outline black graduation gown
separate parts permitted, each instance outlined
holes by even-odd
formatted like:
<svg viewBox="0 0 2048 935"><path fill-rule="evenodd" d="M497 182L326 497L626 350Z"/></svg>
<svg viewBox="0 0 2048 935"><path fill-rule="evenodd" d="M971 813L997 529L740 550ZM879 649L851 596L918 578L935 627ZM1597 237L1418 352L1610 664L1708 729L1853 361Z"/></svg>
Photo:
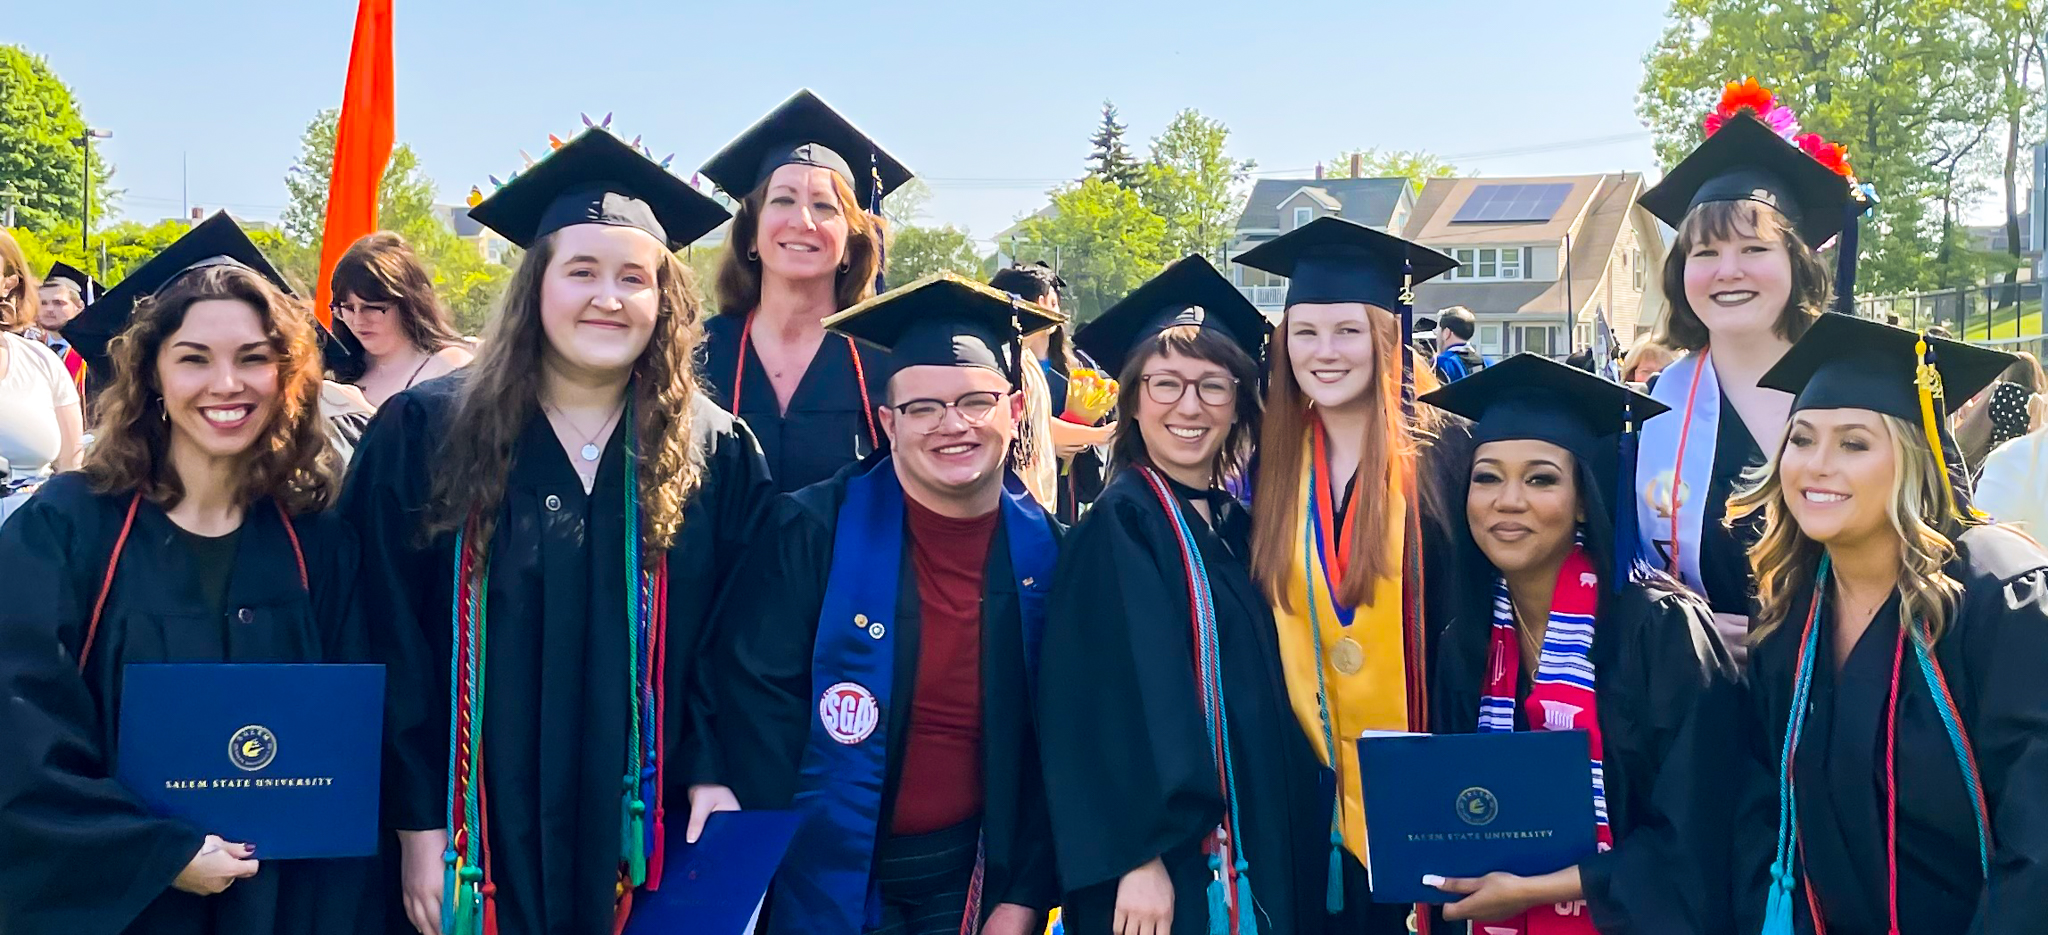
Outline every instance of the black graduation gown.
<svg viewBox="0 0 2048 935"><path fill-rule="evenodd" d="M1926 683L1917 672L1910 644L1903 664L1897 731L1899 907L1901 935L2015 935L2048 931L2048 702L2048 553L2006 527L1986 526L1966 531L1945 571L1965 589L1935 650L1978 759L1994 839L1988 890L1978 868L1975 818L1962 774ZM1824 613L1807 717L1795 763L1802 869L1827 917L1829 935L1881 935L1887 927L1885 821L1885 707L1898 631L1896 595L1877 615L1839 672L1832 666L1832 613ZM1757 758L1767 768L1764 818L1775 829L1777 763L1787 730L1800 640L1810 595L1794 601L1795 616L1754 648L1751 664L1752 691L1761 725ZM1760 886L1771 855L1767 840L1749 851L1749 878ZM1814 931L1795 875L1796 929ZM1758 887L1748 900L1759 915L1765 895Z"/></svg>
<svg viewBox="0 0 2048 935"><path fill-rule="evenodd" d="M1743 474L1765 464L1765 455L1732 403L1723 395L1701 539L1700 573L1706 598L1713 612L1748 616L1754 612L1754 585L1747 550L1756 543L1761 531L1760 516L1730 528L1725 523L1728 500L1741 485Z"/></svg>
<svg viewBox="0 0 2048 935"><path fill-rule="evenodd" d="M1659 575L1602 597L1591 652L1603 746L1603 767L1613 848L1578 865L1593 922L1602 935L1719 935L1730 930L1727 870L1732 866L1728 829L1735 814L1725 759L1743 748L1743 695L1735 668L1702 599ZM1474 733L1489 667L1492 589L1475 582L1489 597L1470 600L1439 637L1432 690L1432 732ZM1517 679L1517 729L1528 729L1524 708L1531 685L1526 673Z"/></svg>
<svg viewBox="0 0 2048 935"><path fill-rule="evenodd" d="M129 663L192 662L284 663L361 661L365 655L353 585L359 548L354 534L331 513L292 519L306 562L309 588L303 588L284 522L271 501L250 504L237 541L222 615L204 600L177 527L158 506L140 505L82 678L75 663L131 496L95 494L82 473L54 477L0 529L0 566L8 569L0 616L0 757L0 932L75 935L337 935L375 928L369 860L264 862L258 874L208 898L170 888L202 844L206 831L178 820L154 817L114 778L123 671Z"/></svg>
<svg viewBox="0 0 2048 935"><path fill-rule="evenodd" d="M491 546L484 724L489 835L500 931L508 935L609 935L619 848L619 800L629 719L625 614L623 432L607 441L592 494L586 495L544 414L536 412L515 445L502 510ZM363 600L391 681L385 812L394 830L446 827L454 536L421 537L434 462L461 385L462 372L397 394L380 410L360 444L340 508L364 535ZM696 700L698 668L709 631L705 619L738 549L772 492L758 450L744 426L699 395L693 417L704 469L702 484L684 510L682 527L668 557L665 808L669 825L688 820L688 785L714 778Z"/></svg>
<svg viewBox="0 0 2048 935"><path fill-rule="evenodd" d="M853 355L846 338L828 333L783 411L764 367L750 345L745 350L745 368L739 408L732 405L741 352L741 334L748 318L739 314L719 314L707 320L699 371L716 405L743 418L757 438L777 490L787 493L830 478L841 468L862 459L877 446L870 432L870 413L863 412ZM888 354L872 346L859 346L859 372L865 376L869 404L882 406L888 381L895 371Z"/></svg>
<svg viewBox="0 0 2048 935"><path fill-rule="evenodd" d="M1111 930L1117 886L1124 874L1162 856L1175 886L1174 935L1208 932L1206 889L1211 877L1199 844L1222 819L1225 805L1198 695L1189 597L1176 533L1149 485L1133 470L1119 471L1066 541L1054 582L1041 672L1046 778L1065 903L1063 918L1070 935L1100 935ZM1219 492L1209 497L1217 512L1216 531L1202 523L1189 498L1205 495L1175 488L1208 572L1218 619L1223 684L1242 825L1240 832L1263 935L1292 935L1321 929L1327 879L1329 789L1317 778L1322 769L1290 709L1271 612L1248 572L1249 517L1239 505Z"/></svg>
<svg viewBox="0 0 2048 935"><path fill-rule="evenodd" d="M871 460L847 466L827 481L775 499L766 520L740 560L733 587L718 607L720 664L712 722L722 754L723 775L744 808L788 808L797 790L799 768L817 706L812 694L813 652L831 566L838 515L850 480L875 462ZM982 654L985 866L984 913L1005 902L1048 910L1057 898L1037 729L1028 700L1035 688L1027 684L1018 596L1007 536L998 520L984 574ZM906 738L919 660L921 607L906 528L901 564L888 738ZM906 745L893 741L888 748L881 814L891 816Z"/></svg>

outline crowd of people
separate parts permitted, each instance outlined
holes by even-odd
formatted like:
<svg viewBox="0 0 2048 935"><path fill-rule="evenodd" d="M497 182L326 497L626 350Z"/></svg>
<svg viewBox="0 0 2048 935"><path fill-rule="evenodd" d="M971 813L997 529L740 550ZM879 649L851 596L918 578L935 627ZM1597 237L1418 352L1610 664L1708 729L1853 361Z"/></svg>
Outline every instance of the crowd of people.
<svg viewBox="0 0 2048 935"><path fill-rule="evenodd" d="M775 935L1037 935L1049 921L1076 935L1719 933L2041 933L2048 920L2048 555L2029 533L2048 520L2041 367L2029 359L1845 314L1855 257L1824 253L1865 204L1852 177L1737 107L1641 203L1677 232L1660 280L1669 317L1630 351L1579 368L1528 353L1489 361L1463 308L1418 329L1411 288L1457 266L1440 252L1340 218L1318 218L1235 259L1287 279L1284 313L1271 322L1201 255L1179 260L1083 326L1062 315L1058 272L1038 264L998 270L987 284L945 273L885 290L889 231L878 205L911 171L808 91L737 136L701 169L738 204L729 211L601 128L573 139L475 205L470 215L524 251L480 341L456 333L422 263L396 234L363 237L331 272L332 316L317 316L228 216L217 215L107 289L69 266L38 274L0 231L0 452L11 491L0 535L0 933L594 935L620 932L719 812L793 809L798 831L752 923ZM374 663L386 670L379 854L355 859L266 861L254 842L155 813L115 777L126 666L156 662ZM1378 901L1358 738L1367 733L1504 734L1583 731L1595 852L1537 875L1424 876L1440 901ZM730 223L715 282L698 283L675 251Z"/></svg>

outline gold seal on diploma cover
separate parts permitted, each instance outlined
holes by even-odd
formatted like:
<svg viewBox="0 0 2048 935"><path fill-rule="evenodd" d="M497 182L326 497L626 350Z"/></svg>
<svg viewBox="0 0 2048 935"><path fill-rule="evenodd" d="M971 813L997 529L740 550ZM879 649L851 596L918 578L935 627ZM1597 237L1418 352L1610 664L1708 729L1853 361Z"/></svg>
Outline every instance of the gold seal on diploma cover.
<svg viewBox="0 0 2048 935"><path fill-rule="evenodd" d="M1363 650L1359 643L1347 636L1340 639L1336 644L1332 653L1333 664L1337 671L1345 675L1354 675L1362 669L1365 660Z"/></svg>

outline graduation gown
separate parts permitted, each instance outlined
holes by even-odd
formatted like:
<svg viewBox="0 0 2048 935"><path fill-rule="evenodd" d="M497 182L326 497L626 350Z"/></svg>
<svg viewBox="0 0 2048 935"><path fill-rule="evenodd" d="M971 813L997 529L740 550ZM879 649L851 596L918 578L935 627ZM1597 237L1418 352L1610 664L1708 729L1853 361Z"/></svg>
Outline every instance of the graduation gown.
<svg viewBox="0 0 2048 935"><path fill-rule="evenodd" d="M1734 751L1744 750L1742 689L1732 660L1714 629L1705 602L1670 579L1658 576L1602 596L1590 655L1604 749L1603 772L1613 847L1578 864L1594 926L1605 935L1717 935L1731 931L1728 871L1732 864L1728 831L1735 812L1728 781L1740 773L1724 764ZM1474 584L1488 599L1469 598L1439 636L1431 693L1433 733L1475 733L1490 662L1491 589ZM1526 671L1517 679L1517 730L1529 730L1524 708L1531 685Z"/></svg>
<svg viewBox="0 0 2048 935"><path fill-rule="evenodd" d="M1761 520L1758 516L1731 529L1725 523L1728 501L1741 484L1743 474L1765 464L1765 455L1732 403L1723 395L1701 536L1700 572L1705 595L1713 612L1747 616L1753 614L1755 589L1747 553L1761 533Z"/></svg>
<svg viewBox="0 0 2048 935"><path fill-rule="evenodd" d="M864 412L854 358L847 339L835 334L826 335L784 410L780 405L765 368L751 346L741 347L747 314L719 314L706 321L700 373L716 405L743 418L757 438L778 492L790 492L830 478L842 467L860 460L878 446L869 431L871 414ZM893 368L887 353L867 344L859 347L859 372L865 377L868 403L881 406ZM739 407L734 408L735 377L741 378ZM744 375L739 371L744 351Z"/></svg>
<svg viewBox="0 0 2048 935"><path fill-rule="evenodd" d="M0 567L7 568L7 598L0 607L0 740L0 932L75 935L343 935L376 926L363 916L371 873L369 860L262 862L259 874L206 898L170 886L203 844L207 829L153 815L115 779L123 671L131 663L196 662L286 663L362 661L363 647L354 589L358 546L354 534L331 513L293 518L310 586L304 589L283 518L268 500L249 504L239 533L221 615L203 596L181 534L163 510L145 501L138 507L83 675L76 662L131 494L96 494L80 472L52 478L0 531Z"/></svg>
<svg viewBox="0 0 2048 935"><path fill-rule="evenodd" d="M744 808L788 809L798 788L800 766L818 702L812 696L813 653L833 557L834 538L848 481L871 465L865 462L848 465L829 480L777 498L735 572L735 583L718 610L722 651L713 715L724 778ZM983 912L1008 902L1044 911L1057 902L1045 790L1039 762L1039 734L1028 700L1035 689L1026 682L1022 623L1004 518L993 533L983 579L981 658L984 811L981 819L986 851ZM888 745L878 841L887 837L903 760L919 660L921 603L906 524L893 643L895 653L886 734Z"/></svg>
<svg viewBox="0 0 2048 935"><path fill-rule="evenodd" d="M619 853L619 800L629 721L624 552L624 432L614 432L604 448L593 490L587 496L544 414L536 411L515 444L502 507L490 549L484 730L487 818L500 931L508 935L603 935L612 931ZM400 831L447 827L454 536L422 534L434 463L463 379L460 373L401 392L385 404L360 442L340 507L364 535L363 600L367 617L378 622L378 654L389 667L388 749L384 799L387 823ZM665 804L669 825L688 819L687 786L713 778L695 694L708 613L735 555L772 492L758 450L745 426L698 394L693 415L703 474L668 558Z"/></svg>
<svg viewBox="0 0 2048 935"><path fill-rule="evenodd" d="M2048 931L2048 735L2048 554L2026 537L2004 527L1982 525L1963 534L1945 571L1965 588L1935 651L1977 756L1993 838L1989 887L1979 872L1975 819L1963 776L1925 680L1917 673L1910 644L1902 670L1897 721L1898 901L1901 935L2015 935ZM1898 631L1897 594L1876 616L1839 671L1832 665L1832 601L1824 607L1807 718L1795 759L1798 829L1803 861L1794 882L1795 929L1814 932L1799 879L1810 881L1832 935L1881 935L1886 929L1885 710ZM1777 765L1787 727L1809 592L1793 602L1795 616L1754 648L1751 663L1752 692L1760 721L1758 760L1767 766L1766 822L1775 816ZM1761 885L1771 854L1768 843L1748 853L1751 882ZM1760 915L1765 891L1756 888L1749 904Z"/></svg>
<svg viewBox="0 0 2048 935"><path fill-rule="evenodd" d="M1111 930L1117 886L1124 874L1162 856L1175 889L1173 934L1208 932L1206 889L1210 876L1200 842L1222 820L1225 808L1196 682L1190 602L1176 533L1149 485L1133 470L1117 473L1064 544L1051 598L1041 673L1045 766L1060 873L1066 896L1063 918L1070 935L1100 935ZM1320 930L1325 909L1330 789L1319 778L1322 768L1290 711L1271 613L1248 571L1249 518L1240 505L1219 492L1206 494L1175 486L1207 570L1216 610L1243 847L1263 935L1289 935ZM1191 498L1206 497L1217 514L1214 528L1201 522Z"/></svg>

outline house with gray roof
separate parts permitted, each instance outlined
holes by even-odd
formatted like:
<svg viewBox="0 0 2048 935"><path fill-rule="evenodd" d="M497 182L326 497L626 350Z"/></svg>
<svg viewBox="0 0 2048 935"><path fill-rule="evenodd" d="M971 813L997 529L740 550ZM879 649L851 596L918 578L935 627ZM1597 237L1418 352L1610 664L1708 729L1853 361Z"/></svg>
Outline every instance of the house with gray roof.
<svg viewBox="0 0 2048 935"><path fill-rule="evenodd" d="M1306 179L1260 179L1255 182L1228 248L1228 276L1270 318L1277 319L1283 307L1286 278L1236 264L1236 256L1320 217L1337 216L1390 233L1399 233L1406 225L1416 205L1415 187L1404 178L1354 178L1332 179L1318 177Z"/></svg>

